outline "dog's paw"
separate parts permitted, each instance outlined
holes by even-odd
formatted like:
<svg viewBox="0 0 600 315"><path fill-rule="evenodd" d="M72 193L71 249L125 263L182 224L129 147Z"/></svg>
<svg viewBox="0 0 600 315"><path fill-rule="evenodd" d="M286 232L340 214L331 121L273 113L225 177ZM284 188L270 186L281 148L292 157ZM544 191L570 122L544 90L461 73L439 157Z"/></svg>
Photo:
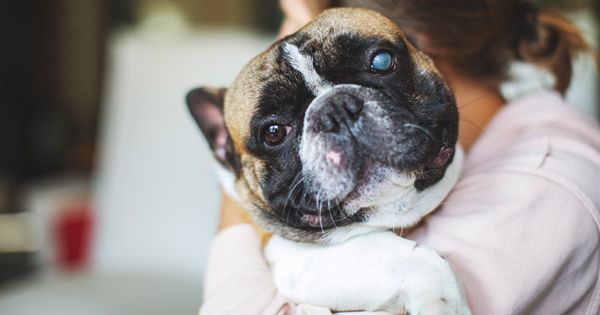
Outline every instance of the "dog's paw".
<svg viewBox="0 0 600 315"><path fill-rule="evenodd" d="M406 291L408 294L406 308L406 313L412 315L469 315L471 314L461 285L451 268L447 260L437 254L434 250L424 246L418 246L415 250L415 256L420 257L419 261L423 264L421 271L428 273L420 275L420 281L415 281Z"/></svg>

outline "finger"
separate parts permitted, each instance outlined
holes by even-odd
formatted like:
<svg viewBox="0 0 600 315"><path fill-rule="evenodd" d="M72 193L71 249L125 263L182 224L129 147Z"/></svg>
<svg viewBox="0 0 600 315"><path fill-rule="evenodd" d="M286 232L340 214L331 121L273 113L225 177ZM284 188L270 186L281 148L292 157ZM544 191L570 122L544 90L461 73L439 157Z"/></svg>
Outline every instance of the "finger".
<svg viewBox="0 0 600 315"><path fill-rule="evenodd" d="M291 20L287 18L283 21L277 36L277 39L280 39L295 32L300 28L303 26L301 25L300 25Z"/></svg>
<svg viewBox="0 0 600 315"><path fill-rule="evenodd" d="M305 25L319 12L315 12L316 8L315 7L314 1L292 0L279 0L280 6L286 18L287 19L293 21L294 24L301 25Z"/></svg>

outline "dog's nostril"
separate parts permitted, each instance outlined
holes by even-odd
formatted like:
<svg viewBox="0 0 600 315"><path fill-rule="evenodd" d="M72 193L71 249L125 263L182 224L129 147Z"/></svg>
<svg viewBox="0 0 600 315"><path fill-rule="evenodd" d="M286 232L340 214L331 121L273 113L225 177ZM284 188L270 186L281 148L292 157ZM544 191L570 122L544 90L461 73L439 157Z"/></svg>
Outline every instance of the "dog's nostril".
<svg viewBox="0 0 600 315"><path fill-rule="evenodd" d="M320 107L316 113L318 123L314 126L316 131L333 132L337 132L345 126L349 128L352 123L357 120L363 108L363 101L355 96L347 94L336 94L326 100L324 104Z"/></svg>
<svg viewBox="0 0 600 315"><path fill-rule="evenodd" d="M363 104L362 100L359 99L351 95L344 95L340 101L343 107L350 115L353 119L357 119L360 112L362 110Z"/></svg>
<svg viewBox="0 0 600 315"><path fill-rule="evenodd" d="M337 123L335 118L332 113L327 113L322 115L321 116L320 122L321 124L322 130L327 132L334 131L337 127Z"/></svg>

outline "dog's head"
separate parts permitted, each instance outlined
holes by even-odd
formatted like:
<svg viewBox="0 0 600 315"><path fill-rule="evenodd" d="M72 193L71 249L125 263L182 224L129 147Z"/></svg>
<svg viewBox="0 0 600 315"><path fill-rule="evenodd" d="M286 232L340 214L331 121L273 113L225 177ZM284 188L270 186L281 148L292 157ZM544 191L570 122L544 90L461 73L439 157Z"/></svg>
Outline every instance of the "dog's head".
<svg viewBox="0 0 600 315"><path fill-rule="evenodd" d="M202 88L191 91L187 99L191 111L206 137L218 161L232 173L239 199L262 228L290 239L307 242L334 241L375 228L406 227L412 225L438 205L455 182L459 169L455 157L458 121L457 109L452 95L429 58L414 48L395 24L378 13L369 10L344 8L327 10L298 32L275 43L246 66L229 89L214 90Z"/></svg>

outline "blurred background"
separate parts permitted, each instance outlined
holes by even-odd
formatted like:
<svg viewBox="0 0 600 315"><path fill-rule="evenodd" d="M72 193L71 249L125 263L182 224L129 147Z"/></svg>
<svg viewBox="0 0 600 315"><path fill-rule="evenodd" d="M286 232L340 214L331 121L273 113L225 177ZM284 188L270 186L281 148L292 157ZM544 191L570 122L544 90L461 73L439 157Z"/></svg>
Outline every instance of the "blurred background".
<svg viewBox="0 0 600 315"><path fill-rule="evenodd" d="M211 155L206 144L187 112L182 98L190 88L202 85L227 86L247 61L274 41L281 18L276 0L60 0L44 1L0 1L0 314L14 315L25 314L195 314L201 303L204 262L209 241L216 229L219 189ZM577 60L573 84L568 94L569 101L597 118L600 112L599 79L590 57ZM594 0L560 1L537 1L568 13L581 27L596 48L600 35L597 31L600 3ZM509 98L550 83L547 74L528 66L514 65L514 79L503 88Z"/></svg>

